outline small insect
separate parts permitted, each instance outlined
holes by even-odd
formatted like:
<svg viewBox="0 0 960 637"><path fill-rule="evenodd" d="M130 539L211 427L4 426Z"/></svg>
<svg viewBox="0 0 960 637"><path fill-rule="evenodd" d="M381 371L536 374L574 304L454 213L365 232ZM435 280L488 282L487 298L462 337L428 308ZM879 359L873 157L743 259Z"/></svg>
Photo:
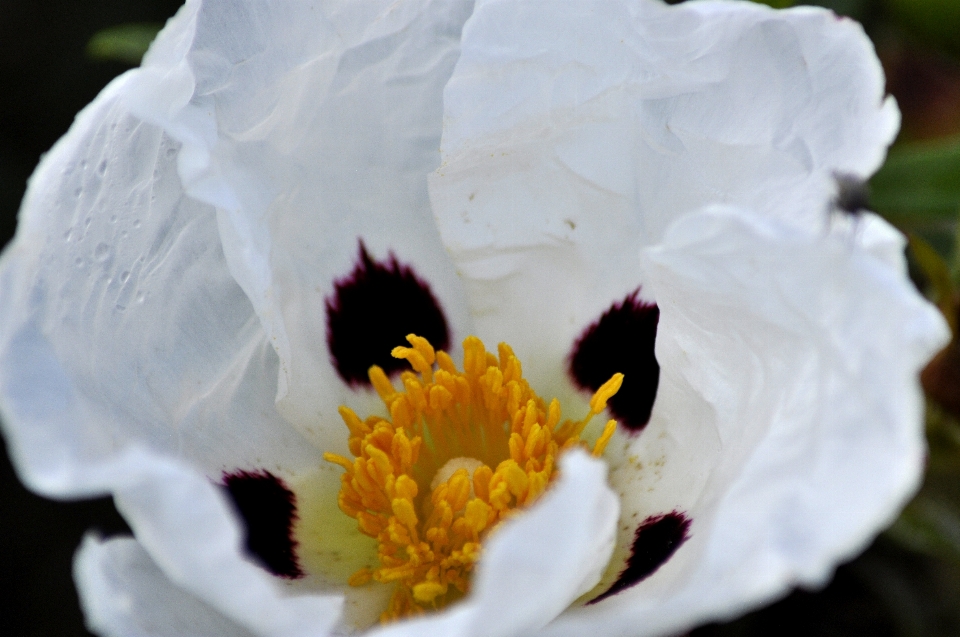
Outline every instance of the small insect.
<svg viewBox="0 0 960 637"><path fill-rule="evenodd" d="M832 203L833 209L838 212L847 214L858 218L862 212L868 210L870 194L868 184L863 179L856 175L848 173L834 173L837 191Z"/></svg>

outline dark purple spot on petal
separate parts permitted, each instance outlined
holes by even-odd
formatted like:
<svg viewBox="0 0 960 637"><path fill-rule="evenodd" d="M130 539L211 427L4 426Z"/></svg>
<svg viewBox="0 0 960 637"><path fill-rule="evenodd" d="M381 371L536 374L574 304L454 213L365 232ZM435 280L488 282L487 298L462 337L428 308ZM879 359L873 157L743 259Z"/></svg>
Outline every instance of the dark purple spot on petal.
<svg viewBox="0 0 960 637"><path fill-rule="evenodd" d="M334 294L326 299L327 325L327 341L334 366L343 380L351 386L369 385L368 370L373 365L378 365L390 376L410 367L406 361L391 357L393 347L406 344L406 335L414 333L427 338L436 349L448 349L450 340L446 319L428 284L418 277L410 267L399 263L391 252L386 262L374 261L360 240L358 263L348 276L336 281Z"/></svg>
<svg viewBox="0 0 960 637"><path fill-rule="evenodd" d="M652 574L672 556L675 552L689 537L688 533L691 522L684 514L675 511L667 514L649 517L638 527L626 567L619 575L617 579L609 589L588 603L593 604L616 594L638 583Z"/></svg>
<svg viewBox="0 0 960 637"><path fill-rule="evenodd" d="M660 369L654 353L659 313L657 305L638 300L639 288L621 302L613 304L596 322L586 329L575 344L569 359L570 372L574 380L581 388L594 392L616 372L624 373L622 389L608 402L609 409L622 425L633 431L640 431L649 421L658 387Z"/></svg>
<svg viewBox="0 0 960 637"><path fill-rule="evenodd" d="M297 520L295 496L280 479L266 470L253 472L239 471L224 475L223 482L245 524L247 533L246 546L249 552L259 559L270 572L279 576L292 579L302 577L303 573L297 563L296 554L297 543L293 536L293 524Z"/></svg>

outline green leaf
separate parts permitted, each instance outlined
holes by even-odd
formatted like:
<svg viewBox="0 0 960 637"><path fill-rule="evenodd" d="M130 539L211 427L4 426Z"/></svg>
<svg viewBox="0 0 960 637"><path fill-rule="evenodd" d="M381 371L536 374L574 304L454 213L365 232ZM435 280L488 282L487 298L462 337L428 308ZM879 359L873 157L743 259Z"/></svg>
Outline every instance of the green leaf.
<svg viewBox="0 0 960 637"><path fill-rule="evenodd" d="M908 233L908 245L917 265L930 283L933 300L937 305L950 325L951 331L954 335L957 331L956 318L953 309L955 290L951 270L946 261L932 245L914 233Z"/></svg>
<svg viewBox="0 0 960 637"><path fill-rule="evenodd" d="M751 0L754 2L767 5L777 9L791 7L795 4L794 0Z"/></svg>
<svg viewBox="0 0 960 637"><path fill-rule="evenodd" d="M926 417L926 435L929 447L929 453L924 482L919 492L903 511L897 520L885 533L886 537L909 549L939 558L960 566L960 422L935 404L928 402Z"/></svg>
<svg viewBox="0 0 960 637"><path fill-rule="evenodd" d="M934 142L911 143L891 149L886 163L871 180L871 207L893 222L909 226L916 222L946 221L955 222L960 208L960 136Z"/></svg>
<svg viewBox="0 0 960 637"><path fill-rule="evenodd" d="M99 60L120 62L136 66L140 64L141 59L163 25L148 23L130 23L107 28L96 33L87 44L87 53L91 58Z"/></svg>
<svg viewBox="0 0 960 637"><path fill-rule="evenodd" d="M897 20L898 25L907 29L926 46L937 46L955 54L960 53L960 42L956 36L960 28L960 3L955 0L885 0L885 5Z"/></svg>
<svg viewBox="0 0 960 637"><path fill-rule="evenodd" d="M916 551L945 559L954 563L960 563L960 512L954 504L922 493L910 503L897 520L886 532L887 537Z"/></svg>

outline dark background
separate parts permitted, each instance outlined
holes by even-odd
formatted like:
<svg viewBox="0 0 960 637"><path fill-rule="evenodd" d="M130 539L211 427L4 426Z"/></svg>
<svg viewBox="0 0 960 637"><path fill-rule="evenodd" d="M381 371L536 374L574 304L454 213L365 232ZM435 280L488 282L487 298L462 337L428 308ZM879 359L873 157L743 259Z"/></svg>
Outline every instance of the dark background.
<svg viewBox="0 0 960 637"><path fill-rule="evenodd" d="M69 127L74 117L111 79L130 67L121 63L92 60L85 52L89 39L101 29L125 23L166 21L181 4L175 0L0 0L0 236L4 244L13 235L17 210L29 176L41 156ZM960 570L955 563L911 551L892 539L883 536L863 555L839 569L833 583L819 593L796 592L782 601L729 624L704 627L691 633L699 636L726 635L858 635L883 636L960 635ZM0 634L40 637L86 635L71 575L72 556L83 534L92 528L108 534L128 531L109 499L60 503L33 496L20 485L4 451L0 449L0 575L5 593L0 598ZM932 36L896 10L900 0L826 0L822 2L864 21L887 68L890 91L896 95L904 114L904 140L940 138L960 132L960 69L950 48L960 48L960 30L952 39ZM930 5L942 0L910 0Z"/></svg>

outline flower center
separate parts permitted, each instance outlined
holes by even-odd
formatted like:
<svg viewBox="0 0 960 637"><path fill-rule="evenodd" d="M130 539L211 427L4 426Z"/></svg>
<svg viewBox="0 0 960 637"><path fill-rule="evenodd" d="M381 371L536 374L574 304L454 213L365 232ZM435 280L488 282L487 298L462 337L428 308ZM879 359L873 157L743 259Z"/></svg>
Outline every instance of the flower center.
<svg viewBox="0 0 960 637"><path fill-rule="evenodd" d="M388 410L389 419L371 415L364 421L344 405L339 411L350 433L349 448L354 460L328 452L324 458L345 468L338 497L339 509L357 520L359 531L378 540L379 568L360 568L348 582L358 587L372 580L397 585L388 607L380 617L384 622L442 607L466 594L484 539L501 522L540 497L557 472L557 454L581 443L579 435L592 418L604 410L608 401L620 388L624 375L615 373L591 398L589 414L581 421L562 421L558 399L546 404L523 378L520 363L509 346L501 342L497 356L487 352L479 339L472 336L464 340L464 371L459 371L448 354L435 350L425 338L408 335L410 346L393 348L392 356L407 360L413 369L400 375L404 390L398 392L380 366L370 367L369 378ZM615 430L616 420L608 421L591 452L601 456Z"/></svg>

